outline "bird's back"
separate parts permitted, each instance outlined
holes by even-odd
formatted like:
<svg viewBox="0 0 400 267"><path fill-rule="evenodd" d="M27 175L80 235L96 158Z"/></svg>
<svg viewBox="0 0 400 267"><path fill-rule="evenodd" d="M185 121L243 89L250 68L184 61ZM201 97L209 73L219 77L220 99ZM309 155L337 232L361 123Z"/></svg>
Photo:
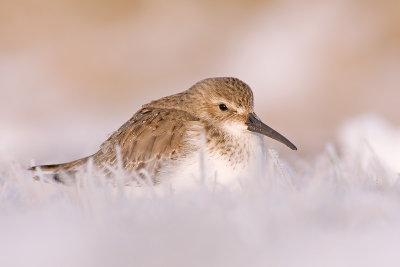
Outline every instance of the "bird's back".
<svg viewBox="0 0 400 267"><path fill-rule="evenodd" d="M175 161L185 157L196 148L191 140L194 135L200 135L201 124L197 118L185 111L158 107L154 108L149 106L145 106L137 112L105 141L97 152L91 156L63 164L59 164L38 166L44 171L49 171L55 174L64 173L72 175L77 171L85 167L89 159L92 159L94 166L108 175L111 175L110 169L116 168L121 165L125 171L138 173L144 171L151 176L154 182L158 183L160 171L164 165L173 165ZM60 179L57 174L57 179Z"/></svg>

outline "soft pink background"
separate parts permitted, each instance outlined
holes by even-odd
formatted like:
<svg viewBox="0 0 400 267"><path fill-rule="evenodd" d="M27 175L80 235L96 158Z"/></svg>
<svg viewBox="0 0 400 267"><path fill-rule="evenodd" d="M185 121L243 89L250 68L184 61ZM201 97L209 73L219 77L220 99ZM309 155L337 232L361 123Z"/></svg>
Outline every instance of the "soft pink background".
<svg viewBox="0 0 400 267"><path fill-rule="evenodd" d="M395 125L400 125L400 5L398 1L294 1L206 1L197 3L186 1L48 1L19 1L5 0L0 5L0 152L10 154L27 166L32 158L39 164L70 160L93 153L104 139L121 125L143 104L151 100L184 90L202 78L216 76L236 76L249 84L255 92L257 113L265 122L292 140L299 148L298 155L310 156L323 149L326 142L335 140L338 126L348 119L366 113L376 113ZM282 154L289 157L292 151L274 142L268 142Z"/></svg>

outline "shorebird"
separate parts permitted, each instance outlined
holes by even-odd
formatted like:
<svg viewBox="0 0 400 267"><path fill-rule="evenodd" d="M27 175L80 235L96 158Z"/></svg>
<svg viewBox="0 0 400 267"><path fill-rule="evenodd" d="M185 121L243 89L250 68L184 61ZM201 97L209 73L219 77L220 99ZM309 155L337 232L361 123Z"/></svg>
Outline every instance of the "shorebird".
<svg viewBox="0 0 400 267"><path fill-rule="evenodd" d="M119 163L125 171L139 173L143 171L151 177L154 184L162 183L164 179L172 179L177 176L190 180L190 176L200 173L214 176L220 181L230 181L238 177L245 177L254 174L264 164L265 152L263 136L267 136L284 144L293 150L297 150L296 146L279 133L262 122L254 112L254 103L253 92L247 84L237 78L227 77L218 77L205 79L195 84L186 91L158 99L142 106L133 116L107 139L96 153L90 156L66 163L50 165L35 166L29 170L35 170L39 169L44 172L50 172L55 180L62 182L61 174L72 176L80 169L86 166L89 160L99 169L110 175L105 166L114 167Z"/></svg>

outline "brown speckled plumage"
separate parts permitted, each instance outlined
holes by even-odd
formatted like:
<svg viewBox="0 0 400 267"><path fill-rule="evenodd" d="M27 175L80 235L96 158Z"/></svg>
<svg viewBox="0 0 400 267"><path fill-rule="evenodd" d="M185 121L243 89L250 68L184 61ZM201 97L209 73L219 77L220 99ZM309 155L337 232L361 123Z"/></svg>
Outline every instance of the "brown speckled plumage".
<svg viewBox="0 0 400 267"><path fill-rule="evenodd" d="M215 153L227 159L228 164L235 166L237 162L246 160L250 152L243 147L234 135L226 131L224 122L234 123L245 126L248 115L253 112L253 94L248 85L238 79L229 78L211 78L200 81L184 92L162 98L146 104L104 142L96 153L88 157L67 163L61 164L38 166L44 171L52 171L58 180L58 173L72 174L87 163L90 157L95 166L107 172L107 166L112 167L118 166L118 148L120 149L122 165L125 170L129 171L145 169L153 178L156 183L164 166L174 164L174 162L187 156L200 148L193 140L200 140L200 136L204 131L208 153ZM221 111L220 104L226 105L227 110Z"/></svg>

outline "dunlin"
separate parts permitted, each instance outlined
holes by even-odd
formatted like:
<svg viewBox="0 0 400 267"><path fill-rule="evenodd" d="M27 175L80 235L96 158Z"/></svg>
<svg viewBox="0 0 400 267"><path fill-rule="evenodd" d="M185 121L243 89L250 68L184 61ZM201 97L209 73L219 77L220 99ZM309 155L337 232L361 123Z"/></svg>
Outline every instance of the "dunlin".
<svg viewBox="0 0 400 267"><path fill-rule="evenodd" d="M45 172L50 172L56 180L62 181L59 175L63 173L71 176L87 164L90 159L97 168L107 173L105 166L115 167L119 163L126 171L139 173L144 170L153 180L156 184L175 176L186 177L205 171L215 176L220 181L228 181L236 178L252 175L259 165L263 165L265 156L263 135L270 137L286 145L293 150L298 149L289 140L262 122L254 112L254 106L253 93L249 86L237 78L223 77L205 79L197 83L186 91L159 99L146 104L104 142L96 153L90 156L67 163L32 167L31 170L38 168Z"/></svg>

